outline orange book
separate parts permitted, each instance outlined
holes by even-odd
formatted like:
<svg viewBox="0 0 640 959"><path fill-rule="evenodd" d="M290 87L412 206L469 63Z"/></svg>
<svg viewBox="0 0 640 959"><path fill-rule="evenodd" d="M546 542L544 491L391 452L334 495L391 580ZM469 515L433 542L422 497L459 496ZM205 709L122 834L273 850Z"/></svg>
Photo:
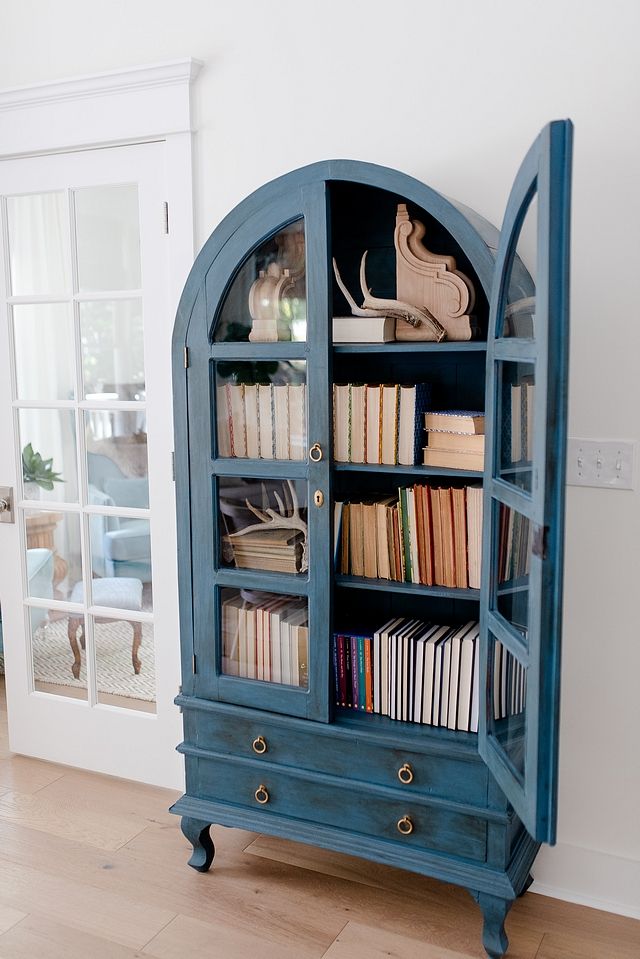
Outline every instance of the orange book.
<svg viewBox="0 0 640 959"><path fill-rule="evenodd" d="M425 575L425 585L434 585L433 547L433 533L432 524L431 501L429 489L427 486L422 486L421 492L423 523L424 547Z"/></svg>
<svg viewBox="0 0 640 959"><path fill-rule="evenodd" d="M455 567L455 574L456 586L462 588L468 588L467 540L466 492L465 488L453 488L451 492L452 498L454 545Z"/></svg>
<svg viewBox="0 0 640 959"><path fill-rule="evenodd" d="M430 487L429 489L431 512L433 535L434 585L445 585L442 533L441 526L441 516L439 500L439 489L435 487Z"/></svg>
<svg viewBox="0 0 640 959"><path fill-rule="evenodd" d="M456 587L454 536L452 500L452 490L449 488L439 489L440 518L442 543L444 585L448 587Z"/></svg>

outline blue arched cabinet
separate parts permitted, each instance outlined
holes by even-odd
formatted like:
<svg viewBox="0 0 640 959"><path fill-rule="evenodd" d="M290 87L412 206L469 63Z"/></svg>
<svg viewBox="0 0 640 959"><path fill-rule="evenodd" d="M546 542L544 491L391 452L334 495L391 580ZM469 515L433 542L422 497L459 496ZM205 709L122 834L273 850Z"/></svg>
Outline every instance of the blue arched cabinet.
<svg viewBox="0 0 640 959"><path fill-rule="evenodd" d="M503 922L514 899L526 890L539 843L555 841L564 477L567 395L569 208L572 124L556 120L540 133L517 174L500 233L476 213L398 172L357 161L326 161L292 172L256 191L225 218L201 250L185 286L174 330L174 378L182 665L183 685L177 701L183 711L186 793L173 807L194 850L190 865L205 872L213 862L212 823L251 829L354 854L466 886L485 914L483 940L488 956L501 957L508 947ZM487 429L483 495L482 581L480 590L424 586L335 574L333 557L333 503L414 482L472 478L479 474L421 466L376 466L332 461L333 382L431 382L435 408L485 409ZM331 636L352 624L404 615L442 623L480 619L480 709L477 735L337 708L331 678ZM446 251L475 285L478 340L332 345L331 317L347 312L330 265L335 256L347 286L357 290L360 253L369 249L367 279L377 296L395 297L393 229L398 202L425 224L431 248ZM289 624L291 644L274 665L266 652L241 668L246 629L257 630L266 645L274 615ZM508 454L510 402L515 384L530 389L527 449L516 465ZM505 720L493 701L499 693L498 662L506 655L517 667L521 707ZM522 567L507 580L498 567L505 519L521 531ZM237 530L271 520L274 526L265 571ZM280 282L285 306L274 320L267 295ZM257 621L242 620L247 604L264 596ZM245 405L242 430L232 412L239 395ZM292 517L290 530L278 528L280 513ZM272 267L286 249L288 269ZM282 429L282 403L286 403L288 435Z"/></svg>

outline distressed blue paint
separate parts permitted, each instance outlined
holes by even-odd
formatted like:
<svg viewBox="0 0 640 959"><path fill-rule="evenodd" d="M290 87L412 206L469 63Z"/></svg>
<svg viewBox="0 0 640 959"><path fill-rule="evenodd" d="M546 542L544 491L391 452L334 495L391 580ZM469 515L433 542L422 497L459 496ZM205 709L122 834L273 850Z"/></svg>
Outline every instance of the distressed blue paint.
<svg viewBox="0 0 640 959"><path fill-rule="evenodd" d="M496 265L499 232L476 213L397 171L353 161L325 161L281 177L252 194L225 218L202 249L187 281L176 319L173 345L183 689L176 701L184 713L187 794L174 806L194 847L193 868L207 869L213 853L206 828L212 822L249 828L364 856L467 887L485 911L485 943L490 956L506 950L502 921L513 899L524 891L539 844L526 833L521 818L535 837L552 838L555 815L555 768L561 555L562 476L566 391L566 292L561 275L566 268L570 131L567 124L551 124L526 159L509 205ZM459 618L477 615L479 600L486 634L489 577L485 574L482 590L454 590L333 576L331 546L333 497L433 477L480 478L475 472L414 467L372 467L331 463L331 385L334 377L371 378L380 362L390 377L423 376L467 402L481 392L485 349L487 353L487 422L491 422L493 370L496 358L535 362L537 374L544 367L549 410L559 410L554 449L541 442L535 450L544 492L529 497L486 475L487 498L500 499L550 527L549 562L542 563L534 591L541 608L536 624L537 645L519 653L540 665L548 656L549 672L537 675L537 689L552 717L535 714L535 766L526 769L525 786L509 805L513 790L490 740L478 752L478 736L400 722L334 707L329 668L334 611L393 609ZM376 188L398 197L434 218L468 259L478 287L492 304L490 342L342 345L331 348L330 324L332 308L331 229L333 208L350 189ZM309 446L318 441L326 454L320 462L286 463L217 458L211 364L219 360L295 359L307 361ZM297 577L217 567L216 484L221 476L292 477L308 485L310 573ZM216 343L211 340L219 308L245 257L273 233L301 216L306 224L308 339L306 343ZM225 587L259 589L307 596L310 610L309 691L221 675L220 590ZM502 294L494 278L504 270L506 235L516 231L522 200L535 178L541 196L541 229L554 235L553 244L542 244L537 290L548 306L549 351L530 341L495 341L495 321ZM525 296L532 292L532 280L516 256L511 277ZM416 827L411 836L401 836L395 823L410 814ZM412 784L402 785L396 772L407 761L415 772ZM271 799L262 807L253 794L264 783ZM267 752L256 756L251 744L259 736L266 738ZM324 492L324 507L313 506L314 490ZM503 625L496 631L506 644L514 639ZM485 555L492 535L488 521L485 525ZM189 347L189 368L183 368L183 346ZM538 396L541 416L546 416L545 398Z"/></svg>

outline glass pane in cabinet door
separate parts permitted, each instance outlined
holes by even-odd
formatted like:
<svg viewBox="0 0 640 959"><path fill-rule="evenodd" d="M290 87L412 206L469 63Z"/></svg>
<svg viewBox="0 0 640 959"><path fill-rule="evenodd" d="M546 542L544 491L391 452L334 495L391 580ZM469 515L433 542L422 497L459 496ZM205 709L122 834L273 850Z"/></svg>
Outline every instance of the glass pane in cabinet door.
<svg viewBox="0 0 640 959"><path fill-rule="evenodd" d="M149 505L147 442L145 411L141 410L91 410L85 412L85 429L87 458L88 502L89 506L118 506L145 510Z"/></svg>
<svg viewBox="0 0 640 959"><path fill-rule="evenodd" d="M300 218L277 232L250 253L238 271L225 297L216 319L214 340L218 342L239 341L262 342L291 341L306 341L306 307L304 219Z"/></svg>
<svg viewBox="0 0 640 959"><path fill-rule="evenodd" d="M503 320L502 335L506 337L527 338L536 338L536 296L535 281L537 261L537 195L534 195L529 205L518 235L517 247L510 266L508 291Z"/></svg>
<svg viewBox="0 0 640 959"><path fill-rule="evenodd" d="M141 271L138 196L137 184L118 184L80 189L74 192L77 241L78 278L80 292L140 289L141 285Z"/></svg>
<svg viewBox="0 0 640 959"><path fill-rule="evenodd" d="M39 409L19 409L19 428L23 473L23 494L25 499L65 502L78 502L78 496L75 418L73 410Z"/></svg>
<svg viewBox="0 0 640 959"><path fill-rule="evenodd" d="M14 305L13 310L17 395L18 399L44 402L62 400L73 400L75 396L73 321L69 304L57 303Z"/></svg>
<svg viewBox="0 0 640 959"><path fill-rule="evenodd" d="M62 192L7 197L11 290L12 296L26 296L67 293L71 288L71 274L68 207L66 194Z"/></svg>
<svg viewBox="0 0 640 959"><path fill-rule="evenodd" d="M498 613L526 639L529 625L530 568L531 562L533 524L526 516L502 504L494 503L494 509L499 509L497 555L494 606Z"/></svg>
<svg viewBox="0 0 640 959"><path fill-rule="evenodd" d="M257 590L222 589L221 594L222 657L222 672L227 675L296 687L308 688L308 661L309 639L308 607L306 598L299 598Z"/></svg>
<svg viewBox="0 0 640 959"><path fill-rule="evenodd" d="M524 777L525 759L525 738L527 670L517 657L491 634L489 634L490 690L490 702L488 720L489 733L496 739L512 767L520 777Z"/></svg>
<svg viewBox="0 0 640 959"><path fill-rule="evenodd" d="M50 599L75 602L82 602L82 574L80 514L74 512L30 509L24 511L26 553L27 593L29 597L45 600Z"/></svg>
<svg viewBox="0 0 640 959"><path fill-rule="evenodd" d="M306 364L302 359L279 362L217 362L215 373L215 414L217 422L217 455L223 457L258 458L268 460L305 460L307 455Z"/></svg>
<svg viewBox="0 0 640 959"><path fill-rule="evenodd" d="M85 623L84 614L31 607L28 611L30 625L33 677L33 688L40 692L83 700L87 701L87 689Z"/></svg>
<svg viewBox="0 0 640 959"><path fill-rule="evenodd" d="M510 484L530 493L532 489L532 463L534 447L535 411L535 368L533 364L505 361L498 364L498 372L500 387L497 415L497 424L496 477Z"/></svg>
<svg viewBox="0 0 640 959"><path fill-rule="evenodd" d="M307 482L284 479L244 479L236 477L219 477L218 482L219 527L221 532L220 549L220 566L246 568L294 574L307 572Z"/></svg>
<svg viewBox="0 0 640 959"><path fill-rule="evenodd" d="M142 304L139 298L89 301L79 303L84 397L89 400L141 401L145 399L145 384Z"/></svg>

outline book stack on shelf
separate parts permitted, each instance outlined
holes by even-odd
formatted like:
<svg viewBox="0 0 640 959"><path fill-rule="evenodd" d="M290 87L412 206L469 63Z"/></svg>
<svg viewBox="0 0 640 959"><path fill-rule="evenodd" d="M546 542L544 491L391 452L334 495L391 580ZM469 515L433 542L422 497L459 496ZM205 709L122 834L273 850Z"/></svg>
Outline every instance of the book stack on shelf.
<svg viewBox="0 0 640 959"><path fill-rule="evenodd" d="M423 415L430 405L431 391L429 384L375 384L351 383L333 385L333 430L334 460L338 462L414 466L420 459Z"/></svg>
<svg viewBox="0 0 640 959"><path fill-rule="evenodd" d="M446 410L444 411L430 411L425 414L425 428L427 432L427 446L423 448L423 464L429 466L480 471L484 470L485 435L485 418L483 412L464 410Z"/></svg>
<svg viewBox="0 0 640 959"><path fill-rule="evenodd" d="M476 732L478 727L478 644L479 626L476 621L450 626L423 622L417 619L395 618L370 634L338 633L333 638L333 666L334 688L337 704L344 707L384 715L396 720L447 727L453 730Z"/></svg>
<svg viewBox="0 0 640 959"><path fill-rule="evenodd" d="M335 502L335 547L336 569L342 574L426 585L479 589L481 576L482 531L482 490L481 486L441 487L417 484L399 489L396 495L375 498L362 502Z"/></svg>
<svg viewBox="0 0 640 959"><path fill-rule="evenodd" d="M520 513L511 509L502 503L500 509L499 530L498 579L500 583L509 582L527 577L530 571L530 558L532 550L532 538L533 528L529 519Z"/></svg>
<svg viewBox="0 0 640 959"><path fill-rule="evenodd" d="M243 568L257 569L292 574L300 573L304 539L304 533L289 529L267 529L253 531L243 534L242 531L223 536L223 545L230 546L236 566Z"/></svg>
<svg viewBox="0 0 640 959"><path fill-rule="evenodd" d="M223 672L229 675L306 688L308 684L308 612L306 600L298 600L280 595L261 592L255 601L247 600L240 594L235 594L222 602L222 612Z"/></svg>
<svg viewBox="0 0 640 959"><path fill-rule="evenodd" d="M220 457L238 457L291 460L303 460L306 455L305 414L306 384L245 384L227 383L216 387L216 407L218 451Z"/></svg>

